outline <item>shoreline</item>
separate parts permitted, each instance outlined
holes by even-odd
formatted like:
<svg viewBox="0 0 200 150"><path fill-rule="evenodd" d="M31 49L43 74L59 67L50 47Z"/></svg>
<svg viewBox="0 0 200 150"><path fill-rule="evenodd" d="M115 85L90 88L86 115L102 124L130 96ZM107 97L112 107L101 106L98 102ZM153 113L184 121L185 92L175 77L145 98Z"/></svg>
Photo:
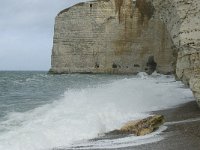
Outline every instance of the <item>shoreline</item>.
<svg viewBox="0 0 200 150"><path fill-rule="evenodd" d="M165 116L166 121L164 125L168 128L160 134L165 138L162 140L154 143L150 143L137 146L128 147L122 148L118 148L115 150L152 150L199 150L200 148L200 110L197 104L196 105L196 101L192 101L184 104L182 104L174 108L152 112L152 114L161 114Z"/></svg>
<svg viewBox="0 0 200 150"><path fill-rule="evenodd" d="M163 139L155 142L142 144L141 145L124 147L120 148L101 148L95 149L91 148L90 150L200 150L200 110L198 106L195 101L191 101L180 105L176 107L163 110L155 111L151 112L151 114L159 114L164 115L166 123L165 121L164 125L168 128L159 134L159 135L163 137ZM105 137L105 139L116 139L125 137L128 135L122 136L122 134L120 138L120 136L112 137ZM71 149L79 149L84 150L84 147L71 147ZM60 149L52 149L55 150L69 150L70 148L64 149L66 148L62 148ZM102 138L96 138L96 140L102 140Z"/></svg>

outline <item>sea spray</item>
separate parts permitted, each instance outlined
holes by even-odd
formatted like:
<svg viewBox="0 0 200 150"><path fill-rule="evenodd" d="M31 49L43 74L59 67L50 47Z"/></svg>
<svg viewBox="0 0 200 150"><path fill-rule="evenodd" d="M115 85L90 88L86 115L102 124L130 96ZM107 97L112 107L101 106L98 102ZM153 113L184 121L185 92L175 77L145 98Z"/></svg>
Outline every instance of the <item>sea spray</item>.
<svg viewBox="0 0 200 150"><path fill-rule="evenodd" d="M107 83L99 84L93 87L92 85L81 88L71 88L69 87L62 97L54 101L25 112L13 112L8 114L3 121L0 122L0 131L3 130L0 134L0 149L7 150L42 150L60 147L69 147L78 141L85 140L97 137L99 133L107 132L120 127L124 123L128 121L145 117L149 115L148 112L158 110L174 107L180 104L192 100L192 94L190 90L185 88L181 82L176 82L173 76L165 76L157 74L150 76L140 73L139 75L131 78L117 79ZM135 137L131 137L133 141ZM86 82L85 85L90 84Z"/></svg>

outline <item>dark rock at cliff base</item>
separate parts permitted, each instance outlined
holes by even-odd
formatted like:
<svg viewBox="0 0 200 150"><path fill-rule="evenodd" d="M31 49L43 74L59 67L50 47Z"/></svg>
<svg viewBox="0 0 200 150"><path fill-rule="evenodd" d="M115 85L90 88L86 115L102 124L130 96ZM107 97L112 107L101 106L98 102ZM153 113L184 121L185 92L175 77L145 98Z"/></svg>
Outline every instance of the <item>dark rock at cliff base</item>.
<svg viewBox="0 0 200 150"><path fill-rule="evenodd" d="M162 124L164 124L165 120L164 122L164 116L160 115L153 115L155 116L151 116L144 119L133 121L128 122L123 126L122 127L122 128L118 130L114 130L110 132L106 133L106 135L112 135L123 134L121 135L133 134L139 136L141 136L152 133L153 132L159 128Z"/></svg>

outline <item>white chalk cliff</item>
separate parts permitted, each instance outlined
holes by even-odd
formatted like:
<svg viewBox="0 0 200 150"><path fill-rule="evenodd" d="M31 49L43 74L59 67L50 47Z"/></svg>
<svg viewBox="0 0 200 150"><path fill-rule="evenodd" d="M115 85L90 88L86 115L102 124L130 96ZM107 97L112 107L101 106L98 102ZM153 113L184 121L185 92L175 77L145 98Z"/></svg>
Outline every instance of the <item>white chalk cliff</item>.
<svg viewBox="0 0 200 150"><path fill-rule="evenodd" d="M53 49L52 52L52 66L49 72L56 73L101 73L124 74L133 74L139 72L144 71L150 74L155 71L166 74L176 73L178 79L182 80L185 84L190 86L196 98L198 103L200 103L200 17L200 0L138 0L134 1L130 0L96 0L75 5L60 12L56 18Z"/></svg>
<svg viewBox="0 0 200 150"><path fill-rule="evenodd" d="M161 18L166 25L169 32L173 41L174 46L177 48L178 52L176 67L176 74L178 78L191 88L196 98L200 107L200 50L200 0L162 0L152 0L153 4L157 11L157 15Z"/></svg>

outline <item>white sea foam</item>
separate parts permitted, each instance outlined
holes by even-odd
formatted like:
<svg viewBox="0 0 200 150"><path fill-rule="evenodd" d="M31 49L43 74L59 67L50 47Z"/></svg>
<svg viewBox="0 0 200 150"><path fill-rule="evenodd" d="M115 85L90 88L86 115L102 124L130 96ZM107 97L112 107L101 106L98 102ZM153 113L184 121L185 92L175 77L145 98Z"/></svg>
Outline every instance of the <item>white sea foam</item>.
<svg viewBox="0 0 200 150"><path fill-rule="evenodd" d="M160 135L159 134L168 128L165 126L160 127L157 131L147 135L143 136L134 136L134 135L127 137L115 139L105 139L94 141L80 141L75 143L70 147L64 147L62 148L68 150L75 149L110 149L121 148L133 146L136 146L144 144L156 142L164 139L164 136Z"/></svg>
<svg viewBox="0 0 200 150"><path fill-rule="evenodd" d="M0 130L7 129L0 133L0 150L44 150L59 147L68 147L75 142L96 137L99 133L103 133L120 127L124 123L130 120L141 118L148 116L147 112L157 110L169 108L192 100L192 93L189 89L183 88L183 84L180 82L176 82L172 76L161 76L157 74L150 76L140 73L137 77L129 79L120 79L111 83L98 86L94 88L76 89L66 91L63 98L59 100L55 100L54 102L24 113L13 113L8 116L6 120L0 123ZM132 138L127 140L135 140L135 143L144 143L144 139L143 141L135 139L136 137L130 137ZM122 147L125 143L121 142L123 145L117 144L115 146ZM157 135L156 140L161 139ZM152 138L148 141L154 141Z"/></svg>

